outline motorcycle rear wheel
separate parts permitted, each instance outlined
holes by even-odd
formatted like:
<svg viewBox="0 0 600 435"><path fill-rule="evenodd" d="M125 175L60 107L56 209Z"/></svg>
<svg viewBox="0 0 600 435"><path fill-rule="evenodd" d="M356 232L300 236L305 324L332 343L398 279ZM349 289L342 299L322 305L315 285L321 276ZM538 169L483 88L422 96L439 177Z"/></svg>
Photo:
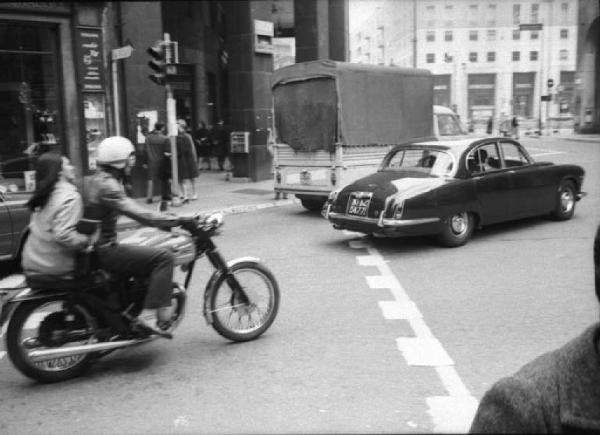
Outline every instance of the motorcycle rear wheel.
<svg viewBox="0 0 600 435"><path fill-rule="evenodd" d="M29 351L37 349L47 349L59 346L45 346L41 341L40 332L43 321L51 316L60 316L64 300L57 300L36 300L24 303L16 309L8 325L6 341L7 347L7 354L14 365L23 375L42 383L48 383L59 382L79 376L87 369L93 359L93 354L88 354L57 358L48 361L38 362L32 360L29 355ZM86 329L96 329L95 319L87 308L76 303L70 312L81 326L83 321ZM75 345L89 344L97 341L94 336L77 342L68 342Z"/></svg>
<svg viewBox="0 0 600 435"><path fill-rule="evenodd" d="M209 309L212 316L212 326L220 335L232 341L241 342L252 340L263 334L272 324L277 314L280 301L280 294L278 284L274 276L268 268L261 264L253 261L245 261L233 265L230 270L250 300L246 303L230 289L225 273L216 282L210 301Z"/></svg>

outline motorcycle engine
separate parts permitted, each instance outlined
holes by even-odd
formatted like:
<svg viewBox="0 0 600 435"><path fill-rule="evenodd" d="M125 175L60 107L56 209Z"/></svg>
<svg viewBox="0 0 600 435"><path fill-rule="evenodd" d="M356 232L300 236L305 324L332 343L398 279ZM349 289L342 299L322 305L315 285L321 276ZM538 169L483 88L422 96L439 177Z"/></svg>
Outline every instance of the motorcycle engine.
<svg viewBox="0 0 600 435"><path fill-rule="evenodd" d="M175 231L171 232L164 231L152 228L141 228L119 242L125 244L130 244L138 246L146 246L167 249L173 253L175 259L174 264L178 266L190 263L196 256L196 248L193 240L189 234Z"/></svg>

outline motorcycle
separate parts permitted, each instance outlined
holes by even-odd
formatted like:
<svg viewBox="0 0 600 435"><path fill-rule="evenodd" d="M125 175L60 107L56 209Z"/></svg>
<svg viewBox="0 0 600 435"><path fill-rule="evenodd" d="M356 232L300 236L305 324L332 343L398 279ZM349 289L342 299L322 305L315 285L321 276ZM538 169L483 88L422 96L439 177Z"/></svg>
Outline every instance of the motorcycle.
<svg viewBox="0 0 600 435"><path fill-rule="evenodd" d="M257 258L245 257L228 262L222 257L212 240L223 224L223 216L219 213L202 218L196 216L184 220L180 229L169 231L147 228L140 229L119 243L167 248L174 254L175 264L185 273L183 284L173 282L172 304L174 313L169 330L156 334L138 330L135 318L141 313L148 279L117 277L90 266L84 277L72 278L45 275L29 276L18 285L14 281L0 289L3 301L0 313L0 331L6 329L6 351L13 365L23 374L42 383L58 382L81 375L93 362L115 350L143 344L161 337L170 337L185 315L186 298L196 261L205 254L215 270L205 287L203 316L218 334L231 341L242 342L255 339L269 329L278 312L280 297L278 284L272 272Z"/></svg>

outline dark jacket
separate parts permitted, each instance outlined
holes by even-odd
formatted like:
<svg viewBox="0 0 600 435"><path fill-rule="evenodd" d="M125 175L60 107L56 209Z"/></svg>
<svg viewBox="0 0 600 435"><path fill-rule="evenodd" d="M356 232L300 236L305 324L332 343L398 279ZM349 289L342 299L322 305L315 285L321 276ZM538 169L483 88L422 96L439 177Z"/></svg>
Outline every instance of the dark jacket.
<svg viewBox="0 0 600 435"><path fill-rule="evenodd" d="M101 221L101 233L98 242L98 246L102 246L115 243L117 239L116 226L119 215L123 214L145 225L155 227L168 228L178 225L178 217L169 216L146 209L139 205L131 198L126 195L122 182L113 174L106 170L99 168L94 174L84 179L84 218Z"/></svg>
<svg viewBox="0 0 600 435"><path fill-rule="evenodd" d="M524 366L514 375L500 380L484 395L470 429L470 433L600 433L600 357L597 347L600 330L600 323L592 326L583 333L559 349L545 354Z"/></svg>

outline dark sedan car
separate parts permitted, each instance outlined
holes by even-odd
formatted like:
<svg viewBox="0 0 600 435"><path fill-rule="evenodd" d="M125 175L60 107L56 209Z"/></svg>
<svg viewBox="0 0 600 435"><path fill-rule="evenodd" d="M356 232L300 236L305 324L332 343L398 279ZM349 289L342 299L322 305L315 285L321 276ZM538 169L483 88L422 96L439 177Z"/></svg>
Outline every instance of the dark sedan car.
<svg viewBox="0 0 600 435"><path fill-rule="evenodd" d="M548 215L557 220L567 220L573 216L575 204L584 194L581 190L584 177L584 169L576 165L556 165L550 162L535 162L521 144L509 138L471 138L452 141L427 141L410 143L396 146L387 154L377 172L346 186L340 191L332 192L323 211L324 216L338 229L344 229L382 236L435 235L443 245L451 247L463 245L468 241L476 227L534 216Z"/></svg>
<svg viewBox="0 0 600 435"><path fill-rule="evenodd" d="M30 196L30 193L22 192L11 192L2 184L0 184L0 269L7 269L7 261L16 260L19 254L29 222L29 212L26 203Z"/></svg>

